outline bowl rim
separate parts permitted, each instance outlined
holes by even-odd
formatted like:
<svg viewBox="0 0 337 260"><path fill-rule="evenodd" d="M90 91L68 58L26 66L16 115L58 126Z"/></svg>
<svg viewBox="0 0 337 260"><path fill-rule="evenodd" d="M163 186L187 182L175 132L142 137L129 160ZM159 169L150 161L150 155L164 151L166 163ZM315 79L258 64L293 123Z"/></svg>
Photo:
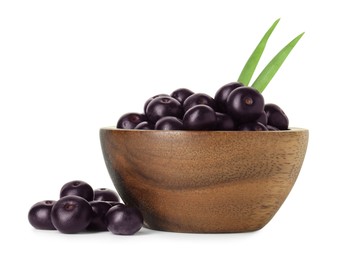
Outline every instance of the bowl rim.
<svg viewBox="0 0 337 260"><path fill-rule="evenodd" d="M299 132L303 132L310 131L306 128L294 127L290 127L289 129L285 130L265 131L238 131L210 130L160 130L132 129L124 129L118 128L115 126L108 126L104 127L101 127L100 130L108 131L123 132L132 132L136 133L138 132L142 132L151 133L149 132L156 133L165 133L163 132L172 133L228 133L226 134L233 133L237 133L235 134L242 133L250 133L263 134L288 133Z"/></svg>

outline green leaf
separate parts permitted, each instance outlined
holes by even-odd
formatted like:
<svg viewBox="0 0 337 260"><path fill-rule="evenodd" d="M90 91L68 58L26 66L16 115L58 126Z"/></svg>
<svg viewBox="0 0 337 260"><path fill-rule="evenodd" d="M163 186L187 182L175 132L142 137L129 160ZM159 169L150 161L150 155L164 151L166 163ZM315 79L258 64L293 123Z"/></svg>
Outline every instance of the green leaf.
<svg viewBox="0 0 337 260"><path fill-rule="evenodd" d="M249 83L256 68L262 54L265 48L267 42L269 38L276 26L280 20L278 18L268 30L263 37L251 55L245 65L239 77L238 81L247 86L248 86Z"/></svg>
<svg viewBox="0 0 337 260"><path fill-rule="evenodd" d="M289 54L303 35L305 33L303 32L295 38L282 49L268 64L260 74L252 85L255 89L257 89L261 94L263 91L269 83L283 63Z"/></svg>

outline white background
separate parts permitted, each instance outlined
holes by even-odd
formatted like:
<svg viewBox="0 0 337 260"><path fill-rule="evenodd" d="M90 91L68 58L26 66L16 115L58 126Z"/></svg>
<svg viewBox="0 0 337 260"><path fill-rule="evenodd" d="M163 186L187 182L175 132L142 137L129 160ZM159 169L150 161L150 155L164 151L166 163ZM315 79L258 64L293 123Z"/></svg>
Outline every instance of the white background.
<svg viewBox="0 0 337 260"><path fill-rule="evenodd" d="M335 236L337 231L335 154L336 98L333 93L336 87L336 30L337 18L333 0L279 1L242 0L228 1L78 1L64 0L19 1L0 1L0 193L2 200L0 219L1 233L0 259L16 259L22 252L26 258L45 259L119 259L126 257L133 259L221 259L304 259L312 255L314 259L336 259ZM257 72L288 42L302 32L306 32L264 93L266 101L279 104L289 116L291 125L310 129L310 140L307 155L298 180L288 198L271 222L259 232L236 234L176 234L143 229L134 236L120 237L109 233L66 235L56 232L34 230L28 223L27 214L31 205L43 199L57 199L60 187L66 182L76 179L87 181L95 188L102 187L113 188L103 161L98 135L99 127L114 125L121 114L131 111L142 111L143 103L148 97L161 93L170 93L177 88L183 87L213 95L222 84L236 80L245 62L264 33L278 17L282 19L270 39Z"/></svg>

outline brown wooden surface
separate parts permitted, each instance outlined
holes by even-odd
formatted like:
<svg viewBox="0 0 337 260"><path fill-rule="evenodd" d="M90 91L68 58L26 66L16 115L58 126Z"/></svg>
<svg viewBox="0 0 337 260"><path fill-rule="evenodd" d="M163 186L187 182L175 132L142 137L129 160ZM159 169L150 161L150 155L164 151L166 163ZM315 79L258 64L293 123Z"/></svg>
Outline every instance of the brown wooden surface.
<svg viewBox="0 0 337 260"><path fill-rule="evenodd" d="M285 200L295 182L304 159L308 141L308 130L302 129L294 129L286 131L254 132L159 131L133 130L120 130L112 128L101 128L100 135L103 154L111 178L117 190L125 203L139 207L144 216L146 227L160 230L182 232L240 232L258 230L268 223Z"/></svg>

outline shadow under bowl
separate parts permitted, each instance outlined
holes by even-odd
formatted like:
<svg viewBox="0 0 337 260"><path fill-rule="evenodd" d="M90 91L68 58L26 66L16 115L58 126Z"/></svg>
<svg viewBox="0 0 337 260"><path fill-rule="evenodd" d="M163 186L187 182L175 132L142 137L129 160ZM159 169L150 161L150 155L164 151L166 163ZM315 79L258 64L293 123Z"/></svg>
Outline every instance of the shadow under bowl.
<svg viewBox="0 0 337 260"><path fill-rule="evenodd" d="M167 131L141 130L126 130L106 127L100 129L100 141L106 165L111 178L120 196L126 204L138 207L144 216L144 225L149 228L158 230L180 232L213 233L254 231L262 228L270 221L287 197L297 178L304 160L308 142L309 133L307 129L295 128L285 131Z"/></svg>

